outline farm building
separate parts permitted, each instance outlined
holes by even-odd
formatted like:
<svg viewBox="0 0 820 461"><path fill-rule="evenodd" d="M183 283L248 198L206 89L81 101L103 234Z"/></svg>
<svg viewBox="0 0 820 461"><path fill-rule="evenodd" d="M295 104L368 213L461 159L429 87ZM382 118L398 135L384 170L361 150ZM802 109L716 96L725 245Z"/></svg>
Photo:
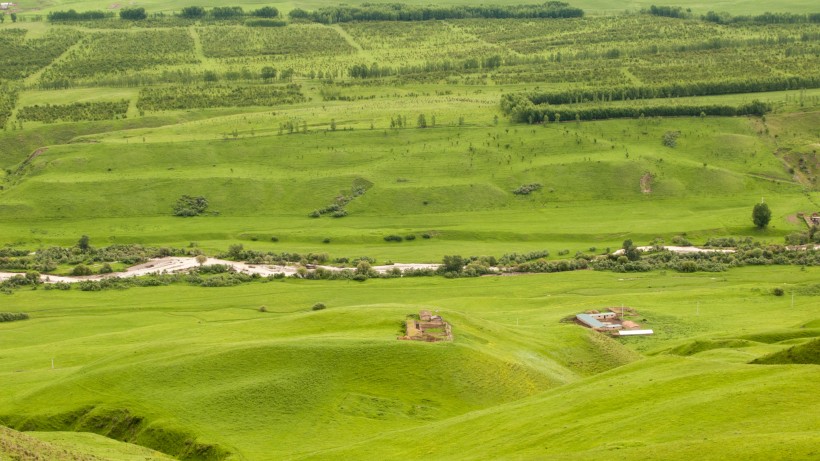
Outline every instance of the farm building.
<svg viewBox="0 0 820 461"><path fill-rule="evenodd" d="M7 2L3 2L5 3L0 3L0 10L7 10L16 5L12 4L14 3Z"/></svg>
<svg viewBox="0 0 820 461"><path fill-rule="evenodd" d="M408 318L405 323L406 331L405 336L399 337L400 340L410 340L434 342L439 341L452 341L453 338L450 324L446 322L438 315L434 315L428 311L422 310L419 314L419 320Z"/></svg>
<svg viewBox="0 0 820 461"><path fill-rule="evenodd" d="M647 335L651 335L654 333L653 330L649 329L644 329L646 330L622 330L617 332L619 336L626 336Z"/></svg>
<svg viewBox="0 0 820 461"><path fill-rule="evenodd" d="M587 315L589 315L593 318L597 320L604 320L613 319L617 318L617 313L611 311L609 312L591 313Z"/></svg>
<svg viewBox="0 0 820 461"><path fill-rule="evenodd" d="M596 330L617 330L622 328L621 324L606 323L599 320L592 316L596 314L577 314L576 319L583 324L588 327Z"/></svg>
<svg viewBox="0 0 820 461"><path fill-rule="evenodd" d="M813 226L814 225L820 226L820 213L815 212L810 216L810 220Z"/></svg>

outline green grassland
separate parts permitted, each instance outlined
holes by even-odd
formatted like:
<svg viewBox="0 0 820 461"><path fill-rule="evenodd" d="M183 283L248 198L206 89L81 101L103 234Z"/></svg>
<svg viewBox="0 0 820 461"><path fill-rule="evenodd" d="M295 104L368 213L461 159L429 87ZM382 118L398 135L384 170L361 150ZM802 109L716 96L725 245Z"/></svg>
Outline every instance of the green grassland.
<svg viewBox="0 0 820 461"><path fill-rule="evenodd" d="M816 285L817 270L750 268L712 275L578 273L470 279L407 279L354 282L279 281L216 289L175 286L92 293L21 291L6 300L4 309L28 311L31 320L0 325L5 392L0 401L0 420L21 430L80 430L100 433L191 459L217 459L216 453L231 452L230 459L317 458L395 459L424 453L441 459L588 458L615 450L626 459L641 458L654 451L666 459L683 459L706 448L717 457L733 457L743 436L757 441L748 447L754 460L774 455L766 446L784 444L783 459L811 459L817 439L815 365L750 365L753 359L794 346L794 338L818 336L820 330L800 328L817 318L817 296L774 297L770 289L780 286L796 293ZM581 310L615 305L633 306L645 327L657 330L656 336L615 340L560 320ZM396 341L406 315L423 308L435 309L454 325L455 342L430 344ZM698 341L722 341L721 347L682 354L683 348ZM212 447L197 454L184 449L192 444ZM309 311L315 301L328 304L325 311Z"/></svg>
<svg viewBox="0 0 820 461"><path fill-rule="evenodd" d="M777 240L801 227L788 216L814 207L815 194L804 195L805 185L794 180L773 153L774 138L756 133L756 122L745 118L586 122L536 127L499 125L459 127L443 115L435 128L329 130L323 126L306 134L277 134L277 118L268 112L226 117L245 129L237 139L213 132L231 122L195 121L184 125L113 132L95 142L53 146L12 173L0 210L4 238L8 243L69 244L85 233L97 244L135 242L184 246L193 240L208 248L225 248L229 242L242 241L251 247L330 252L341 257L363 252L378 258L435 261L449 248L468 254L493 254L539 248L585 250L590 246L615 247L628 236L642 242L686 233L695 239L718 235L749 235ZM359 177L373 186L347 206L350 215L344 218L311 218L307 215L348 190ZM205 195L218 215L184 219L170 216L173 203L182 194ZM751 228L749 206L763 196L776 213L772 227L763 234ZM390 233L419 234L435 232L435 238L393 245L381 239ZM544 189L523 198L512 193L519 185L538 182ZM659 140L667 131L681 131L676 148L664 147ZM652 174L652 193L641 192L640 178ZM219 139L186 141L187 133Z"/></svg>
<svg viewBox="0 0 820 461"><path fill-rule="evenodd" d="M584 19L467 19L409 22L290 23L282 27L251 27L238 20L219 22L154 18L134 23L117 19L56 24L35 19L51 10L119 9L112 1L20 1L20 21L0 24L0 242L17 250L73 245L85 234L95 247L124 243L199 249L212 256L239 242L247 249L373 258L378 262L441 262L443 255L492 255L548 249L552 258L616 250L628 238L639 244L683 236L698 245L713 237L748 237L781 245L788 234L807 230L797 213L820 211L817 150L820 138L820 30L816 23L719 25L696 18L710 10L740 15L777 12L816 13L815 3L799 0L770 4L745 0L705 2L578 0ZM31 319L0 324L0 426L0 458L28 450L46 459L165 459L148 447L180 460L334 459L816 459L820 454L817 360L820 317L817 267L760 266L710 273L624 273L585 271L508 277L371 279L366 281L259 280L232 287L163 286L94 292L21 288L1 297L0 312L27 312ZM755 100L772 108L765 116L651 117L576 122L579 109L666 106L739 106ZM596 96L550 107L561 114L561 123L519 124L502 110L501 100L508 95L583 92ZM628 305L653 336L612 339L568 321L576 312ZM406 318L422 309L436 310L453 325L454 342L432 344L398 341ZM207 197L208 211L194 218L173 217L172 208L182 195ZM625 88L675 89L677 96L612 101L612 92ZM695 19L673 19L637 13L651 4L692 7ZM762 198L774 213L767 229L754 229L750 212ZM154 0L136 5L167 14L188 4ZM346 217L310 217L344 197ZM312 0L271 4L283 11L328 6ZM722 82L750 91L723 95ZM532 183L541 187L524 196L514 191ZM384 240L387 235L414 236L399 243ZM269 2L240 2L246 11ZM62 263L54 274L73 270Z"/></svg>

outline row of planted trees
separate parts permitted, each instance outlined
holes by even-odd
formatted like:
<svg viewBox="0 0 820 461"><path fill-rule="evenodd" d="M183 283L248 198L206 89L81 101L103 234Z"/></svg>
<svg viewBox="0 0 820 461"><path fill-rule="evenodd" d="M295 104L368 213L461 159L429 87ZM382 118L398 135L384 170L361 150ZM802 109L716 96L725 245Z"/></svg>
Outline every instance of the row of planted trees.
<svg viewBox="0 0 820 461"><path fill-rule="evenodd" d="M270 19L279 17L279 12L277 8L270 6L261 7L246 13L241 6L229 6L215 7L208 10L200 6L187 6L174 16L186 19L202 20L209 19L218 20L237 19L247 17ZM89 21L119 18L123 20L144 20L148 18L148 14L143 7L119 9L118 15L111 11L92 10L79 12L73 9L62 11L51 11L46 18L50 22Z"/></svg>

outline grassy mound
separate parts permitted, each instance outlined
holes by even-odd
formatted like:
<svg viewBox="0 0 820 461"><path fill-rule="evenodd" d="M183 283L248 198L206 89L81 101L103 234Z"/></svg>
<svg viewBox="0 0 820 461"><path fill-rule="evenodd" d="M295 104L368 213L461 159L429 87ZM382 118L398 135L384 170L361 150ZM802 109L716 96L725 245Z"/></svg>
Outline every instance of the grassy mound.
<svg viewBox="0 0 820 461"><path fill-rule="evenodd" d="M155 451L136 445L119 442L92 433L64 432L30 432L24 433L0 426L0 458L23 461L45 460L52 461L98 461L107 460L130 461L168 461L175 459Z"/></svg>
<svg viewBox="0 0 820 461"><path fill-rule="evenodd" d="M422 454L442 459L599 459L603 456L615 456L619 459L652 459L685 460L708 449L711 457L724 459L740 456L751 459L812 459L820 436L805 429L816 426L818 418L804 419L806 414L816 414L820 408L812 395L812 369L785 369L764 373L746 365L728 366L710 361L672 357L658 357L629 365L582 382L549 391L537 397L433 424L420 429L399 432L361 444L355 444L336 450L317 453L308 459L323 459L372 457L394 459ZM784 446L784 452L771 453L771 443ZM755 405L746 404L748 398L754 398Z"/></svg>
<svg viewBox="0 0 820 461"><path fill-rule="evenodd" d="M756 344L754 341L731 339L727 339L725 340L700 340L678 346L668 350L667 353L670 354L682 356L691 356L706 351L723 348L742 348L752 346Z"/></svg>
<svg viewBox="0 0 820 461"><path fill-rule="evenodd" d="M806 343L797 345L789 348L783 351L768 355L750 362L756 364L766 364L770 365L789 364L811 364L820 365L820 339L815 339Z"/></svg>

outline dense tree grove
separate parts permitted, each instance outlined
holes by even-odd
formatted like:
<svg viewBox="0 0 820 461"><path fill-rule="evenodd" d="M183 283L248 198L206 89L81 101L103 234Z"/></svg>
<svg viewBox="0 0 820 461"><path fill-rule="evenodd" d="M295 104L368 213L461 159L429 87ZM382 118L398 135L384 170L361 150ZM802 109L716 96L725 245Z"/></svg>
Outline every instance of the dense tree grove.
<svg viewBox="0 0 820 461"><path fill-rule="evenodd" d="M706 15L700 16L703 20L719 24L741 24L746 23L769 24L783 24L820 23L820 13L803 14L785 13L773 13L767 12L760 15L750 15L732 16L726 13L717 13L713 11L709 11Z"/></svg>
<svg viewBox="0 0 820 461"><path fill-rule="evenodd" d="M204 17L207 11L202 7L198 6L188 6L183 8L180 12L180 16L187 19L196 19Z"/></svg>
<svg viewBox="0 0 820 461"><path fill-rule="evenodd" d="M113 102L85 102L62 105L38 105L21 107L17 115L17 119L25 121L37 121L46 123L63 122L107 120L111 120L124 117L128 109L129 101L125 100Z"/></svg>
<svg viewBox="0 0 820 461"><path fill-rule="evenodd" d="M141 31L136 40L134 34L126 32L99 32L86 37L77 48L71 50L65 55L65 59L46 69L41 78L41 86L70 87L85 79L93 79L94 83L100 83L96 77L102 74L125 74L129 71L155 68L162 65L189 64L199 63L194 54L194 41L184 28L165 30L151 30Z"/></svg>
<svg viewBox="0 0 820 461"><path fill-rule="evenodd" d="M70 29L57 31L51 30L41 37L26 40L27 31L23 29L5 29L0 31L0 79L23 79L48 64L63 53L83 37L80 32Z"/></svg>
<svg viewBox="0 0 820 461"><path fill-rule="evenodd" d="M75 21L86 21L113 18L115 13L111 12L106 12L97 10L78 12L73 9L70 9L66 11L53 11L48 13L47 18L48 22Z"/></svg>
<svg viewBox="0 0 820 461"><path fill-rule="evenodd" d="M525 95L534 104L549 104L554 105L593 102L599 102L700 96L777 91L820 87L820 75L800 77L775 77L763 79L736 80L704 82L682 82L670 84L649 86L625 86L609 88L583 88L560 91L531 93ZM513 93L502 96L502 108L508 103L513 104L521 96Z"/></svg>
<svg viewBox="0 0 820 461"><path fill-rule="evenodd" d="M691 10L685 10L681 7L673 6L661 6L651 5L649 9L643 11L651 15L675 18L687 18L691 17Z"/></svg>
<svg viewBox="0 0 820 461"><path fill-rule="evenodd" d="M126 20L133 20L133 21L146 19L147 15L144 8L139 7L137 8L124 8L119 11L119 15L121 19Z"/></svg>
<svg viewBox="0 0 820 461"><path fill-rule="evenodd" d="M570 7L566 2L551 1L540 5L501 5L486 6L482 5L470 6L419 6L396 3L388 4L375 4L365 3L358 7L346 6L324 7L314 11L307 11L296 8L289 13L290 19L301 20L307 20L324 24L341 23L355 21L415 21L476 18L571 18L582 17L584 13L582 9Z"/></svg>
<svg viewBox="0 0 820 461"><path fill-rule="evenodd" d="M303 102L307 99L301 92L301 86L294 84L273 86L269 85L232 86L222 85L195 86L181 85L162 87L144 88L140 90L137 109L153 111L197 108L218 107L271 106Z"/></svg>
<svg viewBox="0 0 820 461"><path fill-rule="evenodd" d="M770 105L759 101L735 106L729 105L706 104L698 105L668 103L655 105L584 106L564 106L534 105L524 98L520 103L505 107L512 120L519 122L531 123L554 122L574 120L600 120L616 118L629 118L675 116L728 116L751 115L761 116L771 110Z"/></svg>

